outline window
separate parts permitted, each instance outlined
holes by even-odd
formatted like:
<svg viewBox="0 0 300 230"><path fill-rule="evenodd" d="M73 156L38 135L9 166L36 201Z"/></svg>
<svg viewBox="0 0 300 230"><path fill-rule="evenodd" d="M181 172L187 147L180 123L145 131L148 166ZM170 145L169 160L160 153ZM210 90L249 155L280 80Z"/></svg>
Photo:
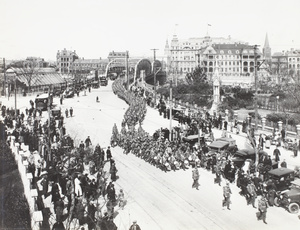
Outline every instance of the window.
<svg viewBox="0 0 300 230"><path fill-rule="evenodd" d="M236 54L239 54L239 50L236 50Z"/></svg>
<svg viewBox="0 0 300 230"><path fill-rule="evenodd" d="M231 62L229 60L229 65L231 65Z"/></svg>
<svg viewBox="0 0 300 230"><path fill-rule="evenodd" d="M220 54L224 54L224 51L222 50L221 49Z"/></svg>
<svg viewBox="0 0 300 230"><path fill-rule="evenodd" d="M228 54L231 54L232 53L231 50L228 50Z"/></svg>

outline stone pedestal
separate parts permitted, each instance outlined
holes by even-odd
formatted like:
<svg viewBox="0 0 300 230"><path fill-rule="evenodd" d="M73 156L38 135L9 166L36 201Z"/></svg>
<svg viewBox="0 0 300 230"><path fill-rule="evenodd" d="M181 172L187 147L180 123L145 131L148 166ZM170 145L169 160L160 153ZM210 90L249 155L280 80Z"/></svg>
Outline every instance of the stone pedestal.
<svg viewBox="0 0 300 230"><path fill-rule="evenodd" d="M229 110L227 108L225 111L225 121L227 121L228 123L229 119Z"/></svg>
<svg viewBox="0 0 300 230"><path fill-rule="evenodd" d="M234 111L234 118L237 119L238 117L238 112L236 111Z"/></svg>
<svg viewBox="0 0 300 230"><path fill-rule="evenodd" d="M43 220L43 216L41 211L35 211L32 216L32 221L33 221L32 225L32 229L36 230L35 229L39 230L41 227Z"/></svg>
<svg viewBox="0 0 300 230"><path fill-rule="evenodd" d="M296 125L297 131L297 135L299 139L300 137L300 124L298 125Z"/></svg>
<svg viewBox="0 0 300 230"><path fill-rule="evenodd" d="M282 129L283 122L281 121L279 121L278 124L279 131L283 130Z"/></svg>
<svg viewBox="0 0 300 230"><path fill-rule="evenodd" d="M262 119L262 130L265 130L266 118L264 116Z"/></svg>
<svg viewBox="0 0 300 230"><path fill-rule="evenodd" d="M27 178L29 182L30 188L31 190L33 177L32 173L27 173L26 176L27 174Z"/></svg>

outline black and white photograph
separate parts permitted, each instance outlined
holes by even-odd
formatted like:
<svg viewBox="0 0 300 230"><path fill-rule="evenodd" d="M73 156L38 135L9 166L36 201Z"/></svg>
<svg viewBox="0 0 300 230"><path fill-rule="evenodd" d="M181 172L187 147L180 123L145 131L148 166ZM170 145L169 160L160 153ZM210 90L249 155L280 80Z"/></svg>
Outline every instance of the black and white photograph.
<svg viewBox="0 0 300 230"><path fill-rule="evenodd" d="M300 0L254 0L250 1L238 0L149 0L0 0L0 230L253 230L300 229L300 122Z"/></svg>

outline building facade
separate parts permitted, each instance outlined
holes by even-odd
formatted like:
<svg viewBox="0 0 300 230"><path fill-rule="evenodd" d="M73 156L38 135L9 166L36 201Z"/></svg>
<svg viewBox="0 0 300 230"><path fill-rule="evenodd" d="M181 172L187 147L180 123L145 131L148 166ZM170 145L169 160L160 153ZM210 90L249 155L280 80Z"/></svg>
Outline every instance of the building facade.
<svg viewBox="0 0 300 230"><path fill-rule="evenodd" d="M288 73L291 75L300 75L300 50L291 49L291 50L286 52L287 60Z"/></svg>
<svg viewBox="0 0 300 230"><path fill-rule="evenodd" d="M72 64L71 68L73 73L89 73L92 71L96 71L100 74L103 74L105 71L106 67L108 63L108 59L89 59L79 58L81 59L76 59Z"/></svg>
<svg viewBox="0 0 300 230"><path fill-rule="evenodd" d="M57 56L56 56L58 72L64 74L68 74L72 72L72 66L74 61L79 58L74 49L74 51L66 50L65 48L62 50L57 52Z"/></svg>
<svg viewBox="0 0 300 230"><path fill-rule="evenodd" d="M113 60L114 59L118 59L122 58L125 59L126 57L126 53L128 52L117 52L114 51L110 52L108 56L108 60L109 62Z"/></svg>
<svg viewBox="0 0 300 230"><path fill-rule="evenodd" d="M296 75L300 76L300 50L290 49L292 50L274 53L272 56L272 64L271 66L273 75L274 74L285 75L289 75L291 76Z"/></svg>
<svg viewBox="0 0 300 230"><path fill-rule="evenodd" d="M178 39L176 35L174 35L172 40L170 46L166 42L165 51L165 55L168 62L168 69L170 73L185 74L194 71L196 67L200 66L206 71L208 76L212 77L216 67L218 69L221 80L226 80L226 78L243 76L248 78L252 82L255 69L255 58L257 61L258 66L260 62L261 52L253 47L244 42L234 40L230 37L226 38L216 37L218 38L212 38L208 35L202 38Z"/></svg>

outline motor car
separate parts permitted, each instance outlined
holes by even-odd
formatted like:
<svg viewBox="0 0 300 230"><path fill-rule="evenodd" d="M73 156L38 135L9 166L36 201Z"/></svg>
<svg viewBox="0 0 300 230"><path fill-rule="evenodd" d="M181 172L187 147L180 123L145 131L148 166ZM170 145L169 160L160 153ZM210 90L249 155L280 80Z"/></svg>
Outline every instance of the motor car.
<svg viewBox="0 0 300 230"><path fill-rule="evenodd" d="M253 149L240 149L235 152L231 158L231 161L234 162L235 165L240 168L241 167L243 166L245 161L248 160L256 161L254 160L256 159L255 150ZM259 162L263 161L261 159L261 158L268 155L265 151L261 150L260 149L258 153L259 157ZM275 164L273 161L274 166L275 168Z"/></svg>
<svg viewBox="0 0 300 230"><path fill-rule="evenodd" d="M229 143L229 147L235 146L236 144L236 140L232 138L224 137L220 137L222 138L217 138L216 141L224 141Z"/></svg>
<svg viewBox="0 0 300 230"><path fill-rule="evenodd" d="M63 94L64 98L70 98L74 97L74 95L75 93L73 88L69 88L65 90Z"/></svg>
<svg viewBox="0 0 300 230"><path fill-rule="evenodd" d="M272 180L274 182L277 191L282 191L288 189L290 186L292 181L294 181L294 170L287 168L276 168L278 169L273 169L268 172L268 178Z"/></svg>
<svg viewBox="0 0 300 230"><path fill-rule="evenodd" d="M221 140L217 141L218 140L214 141L209 144L208 145L209 150L215 152L219 152L225 150L229 147L229 142L225 141L219 141Z"/></svg>
<svg viewBox="0 0 300 230"><path fill-rule="evenodd" d="M39 110L46 111L48 108L48 106L52 107L53 99L53 98L52 94L45 93L45 94L38 95L35 99L36 109Z"/></svg>
<svg viewBox="0 0 300 230"><path fill-rule="evenodd" d="M275 206L281 206L285 208L291 213L295 214L299 212L300 202L300 179L298 179L293 181L292 180L290 188L287 190L282 191L279 196L275 197L274 202Z"/></svg>
<svg viewBox="0 0 300 230"><path fill-rule="evenodd" d="M199 135L197 134L195 135L190 135L182 138L183 141L193 144L198 142L199 140Z"/></svg>
<svg viewBox="0 0 300 230"><path fill-rule="evenodd" d="M293 150L294 146L294 141L290 138L286 138L284 143L283 147L288 150Z"/></svg>
<svg viewBox="0 0 300 230"><path fill-rule="evenodd" d="M61 110L59 109L52 109L51 112L52 118L53 116L55 120L59 120L61 117Z"/></svg>
<svg viewBox="0 0 300 230"><path fill-rule="evenodd" d="M100 79L100 85L103 86L107 86L108 82L107 78L104 76L102 76L98 79Z"/></svg>

